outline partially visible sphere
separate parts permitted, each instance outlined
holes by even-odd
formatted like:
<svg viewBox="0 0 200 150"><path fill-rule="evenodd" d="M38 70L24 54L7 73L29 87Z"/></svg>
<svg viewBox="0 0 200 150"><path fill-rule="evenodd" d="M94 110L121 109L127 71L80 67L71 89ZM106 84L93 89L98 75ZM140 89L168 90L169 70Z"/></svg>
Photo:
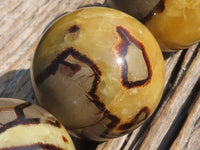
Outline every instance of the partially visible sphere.
<svg viewBox="0 0 200 150"><path fill-rule="evenodd" d="M4 98L0 98L0 149L4 150L13 149L36 149L45 150L49 149L62 150L73 150L75 149L71 139L69 135L65 129L59 121L53 116L48 112L42 108L36 105L22 100L16 99Z"/></svg>
<svg viewBox="0 0 200 150"><path fill-rule="evenodd" d="M98 141L103 141L112 138L118 137L131 131L142 123L152 114L158 104L163 91L165 71L164 70L164 63L161 51L155 39L146 27L134 18L122 12L110 8L94 7L77 10L62 17L55 22L47 31L42 38L36 50L33 61L31 73L34 90L39 103L58 118L64 125L68 129L76 136Z"/></svg>
<svg viewBox="0 0 200 150"><path fill-rule="evenodd" d="M123 0L125 1L119 0L109 0L109 4L114 8L119 9L128 13L140 20L148 27L158 41L163 51L169 51L182 49L187 48L192 45L200 41L200 0Z"/></svg>
<svg viewBox="0 0 200 150"><path fill-rule="evenodd" d="M113 8L120 10L129 14L132 16L133 16L139 20L142 20L151 13L154 8L158 5L161 0L107 0L106 5L107 5Z"/></svg>

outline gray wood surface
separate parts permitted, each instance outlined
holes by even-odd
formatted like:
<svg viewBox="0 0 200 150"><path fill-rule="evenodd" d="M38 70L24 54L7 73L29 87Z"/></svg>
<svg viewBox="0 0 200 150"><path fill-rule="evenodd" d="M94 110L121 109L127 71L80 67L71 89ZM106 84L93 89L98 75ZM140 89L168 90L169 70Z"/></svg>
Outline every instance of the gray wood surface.
<svg viewBox="0 0 200 150"><path fill-rule="evenodd" d="M135 150L155 150L157 149L162 150L166 149L179 150L200 150L200 66L200 45L196 44L185 50L179 51L175 53L162 53L165 57L166 75L166 80L164 93L158 108L149 120L143 125L131 133L104 143L100 143L80 140L73 138L76 146L77 150L130 150L134 149ZM35 103L37 103L33 93L30 78L30 70L29 70L34 51L43 32L48 24L54 19L65 12L69 12L86 5L93 5L97 3L103 4L105 0L1 0L0 3L0 97L9 97L23 99Z"/></svg>

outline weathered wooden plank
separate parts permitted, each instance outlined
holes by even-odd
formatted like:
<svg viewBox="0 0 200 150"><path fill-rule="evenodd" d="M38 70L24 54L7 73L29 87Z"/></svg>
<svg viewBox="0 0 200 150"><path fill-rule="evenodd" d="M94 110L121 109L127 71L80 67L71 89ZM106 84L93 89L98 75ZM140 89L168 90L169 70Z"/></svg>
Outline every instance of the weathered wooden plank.
<svg viewBox="0 0 200 150"><path fill-rule="evenodd" d="M1 85L7 85L0 88L0 93L1 97L12 97L24 99L27 99L26 93L32 94L27 100L35 102L37 101L33 98L33 93L30 85L29 69L31 65L32 56L42 34L47 25L55 18L66 11L70 11L74 10L79 7L81 3L87 4L84 0L68 1L58 1L34 0L26 1L22 0L15 3L15 7L11 7L12 3L8 3L8 1L0 1L0 5L11 9L4 9L0 10L0 12L8 11L7 17L1 18L0 22L3 26L0 26L0 62L1 65L0 70L0 75L2 75L0 82ZM93 0L89 3L97 3L104 2L99 0L97 1ZM23 92L19 92L19 87L22 88ZM24 84L26 84L22 87L30 87L28 88L24 88L20 87ZM26 73L28 77L23 77ZM16 80L11 80L15 78ZM24 80L28 78L29 80ZM25 83L23 82L28 81Z"/></svg>
<svg viewBox="0 0 200 150"><path fill-rule="evenodd" d="M19 60L23 60L20 58L28 53L30 53L29 50L35 50L33 49L28 49L30 48L35 44L41 35L46 26L57 16L67 11L76 9L83 0L73 1L43 1L38 0L36 1L26 1L22 3L24 4L17 8L18 9L20 10L19 14L21 15L16 15L15 11L10 14L8 19L4 22L4 26L0 26L0 31L3 32L7 32L6 34L0 33L2 35L0 38L1 41L0 46L0 62L2 66L0 69L0 73L2 72L9 71L13 64L14 65L16 66L16 62ZM30 62L25 64L29 64L28 69L30 65ZM36 7L31 7L31 10L29 6L34 6ZM15 23L13 25L13 21L14 19ZM6 29L4 27L5 25Z"/></svg>
<svg viewBox="0 0 200 150"><path fill-rule="evenodd" d="M197 101L189 115L179 135L174 142L171 148L173 150L177 149L178 150L199 150L200 146L200 112L200 96Z"/></svg>

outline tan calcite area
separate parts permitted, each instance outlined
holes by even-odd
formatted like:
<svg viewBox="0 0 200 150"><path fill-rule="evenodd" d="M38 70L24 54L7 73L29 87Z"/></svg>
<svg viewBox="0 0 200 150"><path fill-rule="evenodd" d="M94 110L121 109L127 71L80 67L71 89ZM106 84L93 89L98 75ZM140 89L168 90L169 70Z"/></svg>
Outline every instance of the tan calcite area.
<svg viewBox="0 0 200 150"><path fill-rule="evenodd" d="M123 124L131 121L139 112L144 107L148 107L150 111L150 114L152 114L159 102L163 89L165 77L164 63L161 51L156 41L147 28L135 19L126 14L112 9L104 8L95 8L84 8L66 15L56 22L47 32L42 39L35 54L33 64L32 73L32 77L36 77L45 69L50 65L57 55L68 48L72 47L83 55L88 57L97 66L101 73L100 78L95 95L99 96L99 101L104 104L106 109L113 115L119 118L120 122L113 131L114 132L118 133L118 127ZM98 126L98 124L104 116L102 112L88 98L92 98L88 93L92 86L88 84L85 88L83 85L92 80L90 71L86 69L84 72L81 68L82 74L74 75L74 77L64 76L61 65L59 65L59 69L54 75L50 75L39 87L33 82L34 88L37 96L41 104L58 117L69 129L80 129L80 134L82 132L81 128L87 128L89 136L99 136L98 127L101 133L106 129L106 124ZM127 88L122 85L121 78L120 61L116 55L116 50L115 46L122 40L115 29L120 26L127 30L130 34L133 37L143 45L149 62L152 75L149 82L146 83L137 87ZM144 57L141 52L135 53L136 57L130 51L135 48L132 44L128 46L128 50L126 58L129 70L128 71L129 80L135 81L148 78L148 72ZM73 25L77 25L80 29L74 33L68 33L68 31ZM79 64L84 69L85 67L78 61L71 59L71 63ZM90 125L94 133L92 134L90 130ZM106 123L108 123L112 120L107 119ZM133 55L133 59L128 56ZM136 51L141 51L140 49L136 49ZM86 78L90 76L90 80Z"/></svg>
<svg viewBox="0 0 200 150"><path fill-rule="evenodd" d="M28 125L30 126L24 125L19 125L15 127L9 129L1 134L0 135L0 149L3 148L15 147L26 146L39 143L47 144L56 146L64 149L75 150L75 148L73 144L69 135L64 128L65 127L59 128L57 128L53 126L46 124L40 123L42 124L36 125ZM67 139L67 143L63 141L63 137L65 137Z"/></svg>
<svg viewBox="0 0 200 150"><path fill-rule="evenodd" d="M173 50L186 48L191 45L198 42L200 39L200 0L166 0L165 3L165 8L163 12L155 14L145 25L150 29L159 42L163 50Z"/></svg>
<svg viewBox="0 0 200 150"><path fill-rule="evenodd" d="M41 144L46 145L45 144L54 146L59 148L66 149L75 150L72 140L65 128L59 123L52 125L57 119L48 112L42 108L34 104L29 104L25 101L17 99L5 98L0 98L0 149L18 147L27 147L32 145L41 143ZM31 120L35 120L34 119L38 120L38 123L31 123ZM27 121L27 124L23 122ZM43 149L42 145L41 145L41 149ZM17 107L21 105L22 107ZM40 146L38 144L38 149Z"/></svg>
<svg viewBox="0 0 200 150"><path fill-rule="evenodd" d="M87 91L82 88L79 81L71 79L68 77L63 76L63 74L58 71L56 71L58 72L54 75L45 80L43 84L41 84L39 88L41 94L37 96L40 98L40 103L60 120L62 120L62 123L69 129L77 129L82 128L93 125L101 119L103 114L102 113L88 98L88 96ZM87 83L88 79L86 79L85 82L80 83L82 84Z"/></svg>

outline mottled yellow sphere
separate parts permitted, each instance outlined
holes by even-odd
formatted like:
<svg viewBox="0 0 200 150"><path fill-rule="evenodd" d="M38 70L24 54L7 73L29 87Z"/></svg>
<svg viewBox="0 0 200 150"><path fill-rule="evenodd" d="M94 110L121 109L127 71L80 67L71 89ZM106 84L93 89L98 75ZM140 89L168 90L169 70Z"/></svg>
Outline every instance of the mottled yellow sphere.
<svg viewBox="0 0 200 150"><path fill-rule="evenodd" d="M17 99L5 98L0 98L0 149L3 150L25 150L25 149L29 150L33 149L42 150L52 149L59 150L76 150L69 135L65 129L59 121L53 116L48 112L42 108L34 104L21 100Z"/></svg>
<svg viewBox="0 0 200 150"><path fill-rule="evenodd" d="M146 0L123 0L125 1L117 0L109 0L109 4L114 8L119 9L128 13L142 21L150 30L156 38L160 45L163 51L169 51L182 49L187 48L192 45L200 41L200 0L150 0L152 1Z"/></svg>
<svg viewBox="0 0 200 150"><path fill-rule="evenodd" d="M74 135L91 139L91 140L102 141L120 136L131 131L142 123L152 114L158 104L163 91L165 71L163 57L161 51L157 42L147 28L141 23L132 17L122 12L110 8L94 7L80 9L67 14L56 21L47 31L42 38L36 50L33 61L31 73L32 73L32 81L35 92L40 104L62 121L66 128L72 131Z"/></svg>

